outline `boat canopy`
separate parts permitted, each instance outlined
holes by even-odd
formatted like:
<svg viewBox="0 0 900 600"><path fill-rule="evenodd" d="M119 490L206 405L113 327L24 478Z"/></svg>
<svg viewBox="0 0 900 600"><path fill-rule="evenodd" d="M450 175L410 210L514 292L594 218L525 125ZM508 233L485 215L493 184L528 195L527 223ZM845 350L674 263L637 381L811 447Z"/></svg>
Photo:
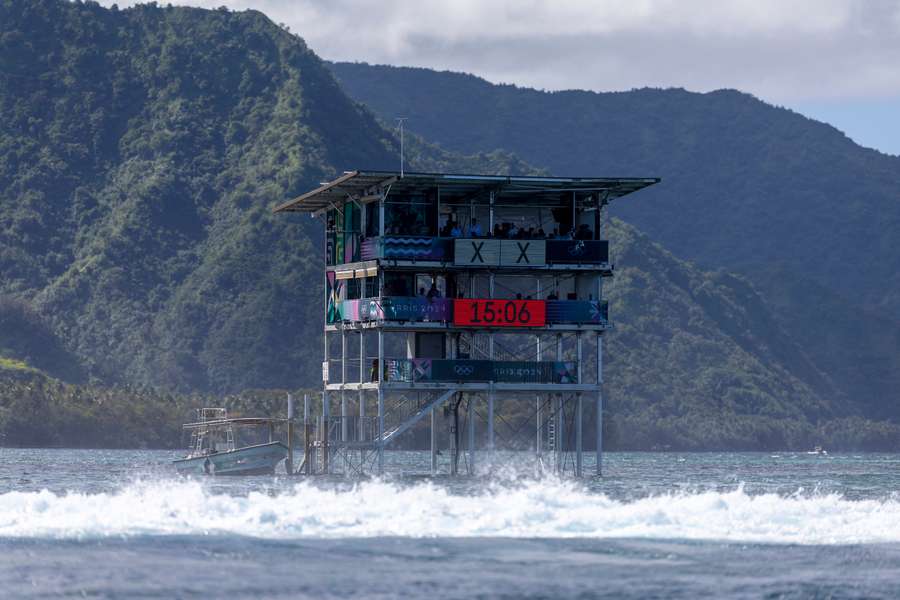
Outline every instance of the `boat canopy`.
<svg viewBox="0 0 900 600"><path fill-rule="evenodd" d="M210 428L223 428L232 425L245 425L250 426L283 423L287 422L287 419L279 418L244 417L242 418L231 418L212 420L184 424L183 428L187 429Z"/></svg>

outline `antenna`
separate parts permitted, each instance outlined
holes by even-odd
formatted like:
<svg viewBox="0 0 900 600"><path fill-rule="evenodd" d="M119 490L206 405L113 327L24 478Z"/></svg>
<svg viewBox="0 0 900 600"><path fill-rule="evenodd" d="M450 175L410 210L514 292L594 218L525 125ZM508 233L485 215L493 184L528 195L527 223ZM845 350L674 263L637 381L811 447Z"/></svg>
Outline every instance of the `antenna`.
<svg viewBox="0 0 900 600"><path fill-rule="evenodd" d="M408 119L405 117L399 117L395 119L397 120L400 133L400 178L402 179L404 175L404 122Z"/></svg>

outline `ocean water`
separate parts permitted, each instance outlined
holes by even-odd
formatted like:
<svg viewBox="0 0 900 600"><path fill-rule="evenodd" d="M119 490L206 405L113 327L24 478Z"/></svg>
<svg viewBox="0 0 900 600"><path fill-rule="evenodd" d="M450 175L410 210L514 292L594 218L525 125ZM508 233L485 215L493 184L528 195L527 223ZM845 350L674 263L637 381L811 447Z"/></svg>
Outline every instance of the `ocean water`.
<svg viewBox="0 0 900 600"><path fill-rule="evenodd" d="M534 478L527 455L499 454L491 474L474 479L409 479L402 474L426 470L428 453L387 452L387 477L362 481L268 477L187 479L175 475L170 461L181 453L160 451L0 449L0 598L296 598L360 597L365 598L898 598L900 589L900 455L773 453L607 453L603 478L568 479Z"/></svg>

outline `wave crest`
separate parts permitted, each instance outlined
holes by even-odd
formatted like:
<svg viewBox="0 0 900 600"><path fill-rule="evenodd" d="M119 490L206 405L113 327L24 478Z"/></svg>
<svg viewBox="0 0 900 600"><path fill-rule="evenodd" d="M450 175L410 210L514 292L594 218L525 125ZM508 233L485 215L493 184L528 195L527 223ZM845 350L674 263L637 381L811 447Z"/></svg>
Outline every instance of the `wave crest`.
<svg viewBox="0 0 900 600"><path fill-rule="evenodd" d="M229 534L276 539L373 537L380 536L421 537L634 538L659 538L809 544L900 542L900 503L894 500L847 500L838 495L748 495L741 487L733 491L674 494L623 501L588 492L575 483L543 481L512 487L493 487L474 495L453 495L442 487L427 482L407 487L379 481L361 483L348 490L323 489L304 482L275 495L256 492L241 496L214 493L200 481L134 482L113 493L12 492L0 495L0 537L90 538L103 536Z"/></svg>

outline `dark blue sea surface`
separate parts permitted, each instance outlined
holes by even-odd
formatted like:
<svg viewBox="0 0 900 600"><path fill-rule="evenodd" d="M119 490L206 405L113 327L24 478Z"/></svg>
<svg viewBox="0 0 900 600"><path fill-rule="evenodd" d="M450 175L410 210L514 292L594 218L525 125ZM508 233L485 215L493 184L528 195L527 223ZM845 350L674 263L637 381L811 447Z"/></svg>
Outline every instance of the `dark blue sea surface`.
<svg viewBox="0 0 900 600"><path fill-rule="evenodd" d="M531 477L526 454L498 454L492 474L474 479L411 480L402 474L427 470L428 453L388 452L388 477L361 482L270 477L184 479L175 475L170 462L179 452L137 451L0 449L0 598L264 598L268 597L459 598L879 598L900 598L900 455L775 453L607 453L603 477L578 481Z"/></svg>

